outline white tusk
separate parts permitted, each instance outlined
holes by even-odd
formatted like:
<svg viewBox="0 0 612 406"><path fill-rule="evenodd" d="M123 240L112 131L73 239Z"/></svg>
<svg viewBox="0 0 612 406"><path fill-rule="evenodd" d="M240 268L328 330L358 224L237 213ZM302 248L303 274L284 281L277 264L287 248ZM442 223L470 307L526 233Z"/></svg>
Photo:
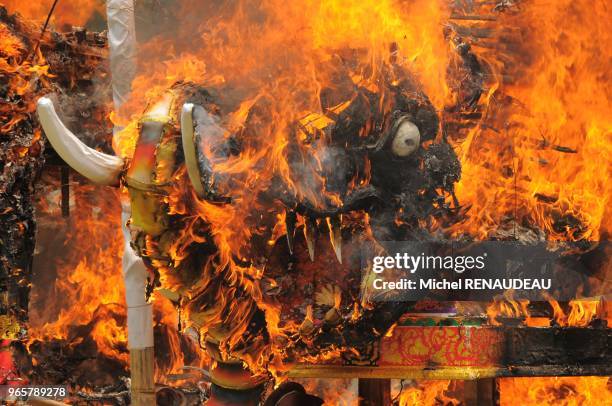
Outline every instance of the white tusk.
<svg viewBox="0 0 612 406"><path fill-rule="evenodd" d="M185 162L190 180L198 196L203 196L205 192L201 179L200 170L197 157L194 122L193 121L194 104L186 103L183 107L181 115L181 125L182 143L184 152Z"/></svg>
<svg viewBox="0 0 612 406"><path fill-rule="evenodd" d="M105 185L117 185L119 182L120 175L124 167L124 160L115 156L105 154L87 146L74 135L61 121L56 112L52 101L46 97L42 97L38 101L37 111L40 122L48 139L55 150L58 154L68 165L81 174L95 183Z"/></svg>

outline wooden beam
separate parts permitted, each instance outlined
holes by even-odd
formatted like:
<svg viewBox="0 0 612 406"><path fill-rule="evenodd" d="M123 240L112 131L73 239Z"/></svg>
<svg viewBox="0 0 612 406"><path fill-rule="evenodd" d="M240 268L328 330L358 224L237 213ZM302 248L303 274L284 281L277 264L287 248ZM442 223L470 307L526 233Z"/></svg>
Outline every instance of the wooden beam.
<svg viewBox="0 0 612 406"><path fill-rule="evenodd" d="M487 379L480 379L476 381L477 384L478 398L484 405L499 406L500 402L499 389L499 380L492 378Z"/></svg>
<svg viewBox="0 0 612 406"><path fill-rule="evenodd" d="M464 384L464 401L466 406L499 406L499 389L497 380L492 378L485 379L481 379L465 381Z"/></svg>
<svg viewBox="0 0 612 406"><path fill-rule="evenodd" d="M389 405L391 404L390 389L390 380L386 379L359 379L358 384L359 406L374 406Z"/></svg>

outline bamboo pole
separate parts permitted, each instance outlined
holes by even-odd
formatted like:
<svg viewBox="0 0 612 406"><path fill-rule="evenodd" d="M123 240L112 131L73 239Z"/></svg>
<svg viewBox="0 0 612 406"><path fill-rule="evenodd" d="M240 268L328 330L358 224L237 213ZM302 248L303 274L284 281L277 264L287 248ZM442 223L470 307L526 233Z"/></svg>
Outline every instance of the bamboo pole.
<svg viewBox="0 0 612 406"><path fill-rule="evenodd" d="M130 356L131 380L131 394L132 405L137 406L147 406L156 404L155 386L154 377L154 347L140 349L130 349Z"/></svg>

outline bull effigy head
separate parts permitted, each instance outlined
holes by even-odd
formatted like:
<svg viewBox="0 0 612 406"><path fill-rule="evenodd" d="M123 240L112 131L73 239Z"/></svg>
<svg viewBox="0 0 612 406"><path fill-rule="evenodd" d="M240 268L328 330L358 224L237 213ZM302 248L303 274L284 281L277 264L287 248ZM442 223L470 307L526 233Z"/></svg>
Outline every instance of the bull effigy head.
<svg viewBox="0 0 612 406"><path fill-rule="evenodd" d="M76 170L96 183L127 186L131 201L132 246L156 276L151 288L160 288L183 309L183 326L218 362L212 381L223 386L225 377L249 370L239 389L248 390L264 382L271 372L282 371L288 364L357 348L359 353L397 321L403 306L391 303L367 303L367 298L360 297L361 255L364 245L392 240L419 239L423 223L447 210L445 201L459 177L459 163L453 151L438 132L439 118L431 103L408 71L387 67L369 87L341 78L337 87L321 90L319 109L288 120L277 120L283 113L282 102L266 94L235 106L194 83L178 83L149 105L138 123L138 134L132 158L124 160L88 148L61 123L49 99L40 99L38 111L43 128L57 152Z"/></svg>

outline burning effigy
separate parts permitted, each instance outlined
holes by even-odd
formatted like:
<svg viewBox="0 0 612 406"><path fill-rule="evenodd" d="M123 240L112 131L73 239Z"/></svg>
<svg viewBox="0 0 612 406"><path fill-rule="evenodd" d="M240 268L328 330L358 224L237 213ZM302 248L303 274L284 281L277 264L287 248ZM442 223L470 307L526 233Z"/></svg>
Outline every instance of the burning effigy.
<svg viewBox="0 0 612 406"><path fill-rule="evenodd" d="M609 199L609 75L594 55L608 55L609 35L581 23L608 9L544 4L537 1L507 2L386 1L355 4L346 1L262 2L231 1L200 5L188 1L154 5L137 1L83 2L92 12L73 12L59 1L51 3L40 28L30 21L37 9L10 3L0 12L3 133L7 142L3 223L9 231L3 239L5 347L13 355L3 361L4 383L21 387L66 386L65 402L100 404L315 405L325 404L400 405L423 404L517 404L510 393L532 383L543 389L526 395L532 402L598 404L609 398L605 383L610 371L608 203ZM325 380L357 379L357 387L328 389ZM104 33L78 27L56 32L59 23L103 26ZM70 299L46 304L46 285ZM55 275L43 276L54 255L58 255ZM563 385L534 377L565 377ZM541 15L550 16L551 25L540 25ZM598 44L584 45L597 32Z"/></svg>

